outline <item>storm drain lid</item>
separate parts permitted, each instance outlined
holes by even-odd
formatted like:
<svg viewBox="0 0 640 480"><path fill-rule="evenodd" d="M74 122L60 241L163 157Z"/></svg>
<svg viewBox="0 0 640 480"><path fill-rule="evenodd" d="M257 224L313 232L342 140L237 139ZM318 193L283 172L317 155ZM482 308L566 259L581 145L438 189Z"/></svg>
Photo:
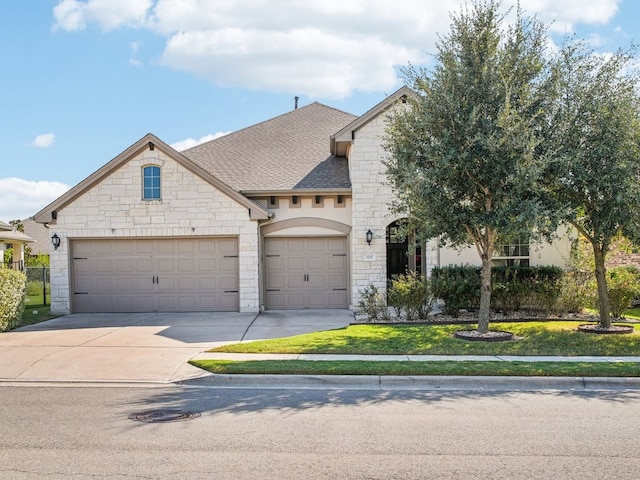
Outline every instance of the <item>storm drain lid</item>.
<svg viewBox="0 0 640 480"><path fill-rule="evenodd" d="M182 421L200 417L201 413L191 412L186 412L178 410L173 410L169 409L167 410L152 410L144 412L134 413L128 416L130 420L138 421L148 423L154 423L171 422Z"/></svg>

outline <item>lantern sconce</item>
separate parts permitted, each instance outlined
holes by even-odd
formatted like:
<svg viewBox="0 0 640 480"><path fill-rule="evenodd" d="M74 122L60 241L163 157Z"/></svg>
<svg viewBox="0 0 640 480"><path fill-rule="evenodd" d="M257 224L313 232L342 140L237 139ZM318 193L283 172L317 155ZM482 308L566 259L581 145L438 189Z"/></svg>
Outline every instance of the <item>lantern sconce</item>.
<svg viewBox="0 0 640 480"><path fill-rule="evenodd" d="M54 250L57 250L59 248L61 241L60 237L59 237L55 232L51 238L51 241L54 248Z"/></svg>
<svg viewBox="0 0 640 480"><path fill-rule="evenodd" d="M370 245L373 238L373 232L370 230L372 229L368 229L366 233L366 241L368 245Z"/></svg>

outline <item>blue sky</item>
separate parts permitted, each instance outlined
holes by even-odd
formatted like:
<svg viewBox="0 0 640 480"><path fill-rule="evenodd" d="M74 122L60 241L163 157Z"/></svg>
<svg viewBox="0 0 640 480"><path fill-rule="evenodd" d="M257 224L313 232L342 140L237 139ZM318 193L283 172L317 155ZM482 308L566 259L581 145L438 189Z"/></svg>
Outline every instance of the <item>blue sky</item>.
<svg viewBox="0 0 640 480"><path fill-rule="evenodd" d="M397 68L427 61L438 33L447 33L449 24L448 12L460 9L462 0L395 0L391 9L388 0L1 0L0 5L0 63L1 164L0 173L0 220L5 221L31 216L149 132L179 148L260 122L293 109L295 95L301 106L316 101L356 114L362 114L402 85ZM634 0L520 0L525 11L553 23L550 37L557 42L566 31L590 40L602 53L639 40L640 1ZM505 9L516 1L503 0Z"/></svg>

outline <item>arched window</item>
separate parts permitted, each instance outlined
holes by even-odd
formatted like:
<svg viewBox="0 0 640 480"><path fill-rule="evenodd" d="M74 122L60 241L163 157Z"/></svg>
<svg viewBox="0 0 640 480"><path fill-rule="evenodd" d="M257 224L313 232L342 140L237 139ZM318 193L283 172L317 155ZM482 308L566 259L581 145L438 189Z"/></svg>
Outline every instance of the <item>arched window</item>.
<svg viewBox="0 0 640 480"><path fill-rule="evenodd" d="M143 167L143 200L157 200L161 199L161 177L160 179L161 169L157 166L152 165Z"/></svg>

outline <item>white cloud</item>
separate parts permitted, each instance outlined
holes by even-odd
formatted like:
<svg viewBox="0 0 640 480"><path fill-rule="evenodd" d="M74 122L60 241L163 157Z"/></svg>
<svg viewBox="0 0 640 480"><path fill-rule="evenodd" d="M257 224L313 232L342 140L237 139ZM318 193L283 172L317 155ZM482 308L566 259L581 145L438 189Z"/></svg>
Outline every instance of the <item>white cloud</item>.
<svg viewBox="0 0 640 480"><path fill-rule="evenodd" d="M52 181L36 181L26 180L14 177L0 178L0 220L7 222L11 220L28 218L36 213L71 188L64 183Z"/></svg>
<svg viewBox="0 0 640 480"><path fill-rule="evenodd" d="M195 146L221 137L231 132L218 132L214 134L209 134L204 136L199 139L188 138L174 143L169 146L180 152Z"/></svg>
<svg viewBox="0 0 640 480"><path fill-rule="evenodd" d="M105 31L124 26L139 26L145 22L147 13L153 5L153 0L62 0L53 10L55 21L53 29L70 31L83 30L91 23L96 23Z"/></svg>
<svg viewBox="0 0 640 480"><path fill-rule="evenodd" d="M434 52L438 33L445 34L451 24L449 13L461 9L464 0L442 0L435 2L420 0L395 0L392 8L387 0L280 0L274 3L263 0L62 0L54 10L56 20L55 29L78 30L93 22L105 30L127 25L150 29L164 36L167 44L158 62L168 67L192 73L219 85L328 98L347 97L355 91L372 92L388 92L400 84L396 69L411 62L417 64L429 58L424 54ZM621 0L521 0L522 7L529 14L538 14L544 22L554 21L553 31L571 32L577 24L605 24L615 15ZM516 5L518 0L504 0L504 8Z"/></svg>
<svg viewBox="0 0 640 480"><path fill-rule="evenodd" d="M141 42L140 42L135 41L130 43L130 47L132 52L132 54L129 60L129 64L136 67L140 67L142 66L142 62L138 59L137 60L136 55L138 51L141 46Z"/></svg>
<svg viewBox="0 0 640 480"><path fill-rule="evenodd" d="M53 145L56 136L52 133L41 134L36 136L34 140L30 144L31 146L39 148L47 148Z"/></svg>

